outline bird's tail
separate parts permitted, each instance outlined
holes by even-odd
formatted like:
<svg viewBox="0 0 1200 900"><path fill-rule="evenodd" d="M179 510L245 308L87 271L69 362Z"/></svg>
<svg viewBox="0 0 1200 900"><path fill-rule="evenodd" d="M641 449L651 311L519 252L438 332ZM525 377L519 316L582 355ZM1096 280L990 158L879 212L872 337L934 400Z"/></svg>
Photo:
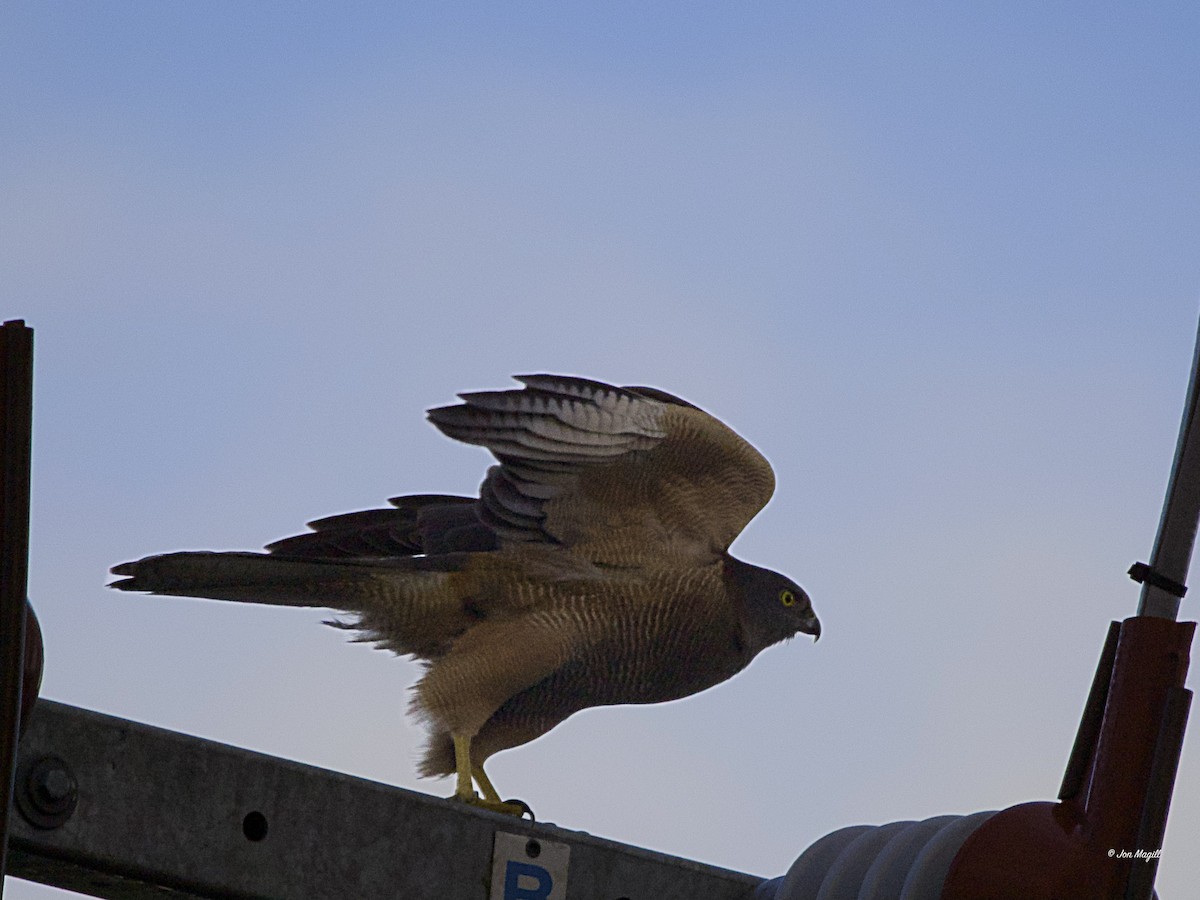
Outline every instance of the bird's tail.
<svg viewBox="0 0 1200 900"><path fill-rule="evenodd" d="M110 572L126 577L108 585L119 590L289 606L346 608L344 595L358 593L353 586L369 583L372 577L371 568L362 565L304 561L247 552L177 552L148 557L114 566Z"/></svg>
<svg viewBox="0 0 1200 900"><path fill-rule="evenodd" d="M347 626L364 631L363 639L378 641L394 651L430 658L444 651L444 642L467 626L473 613L464 607L461 588L454 573L461 568L468 554L381 560L314 560L246 552L178 552L148 557L114 566L111 573L124 577L109 585L119 590L285 606L329 608L354 614L359 618Z"/></svg>

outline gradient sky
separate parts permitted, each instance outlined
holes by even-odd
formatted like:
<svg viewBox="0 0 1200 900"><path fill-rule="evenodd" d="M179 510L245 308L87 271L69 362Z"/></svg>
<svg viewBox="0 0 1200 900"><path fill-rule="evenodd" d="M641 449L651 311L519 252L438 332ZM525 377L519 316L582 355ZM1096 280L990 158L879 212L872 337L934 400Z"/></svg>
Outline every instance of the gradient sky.
<svg viewBox="0 0 1200 900"><path fill-rule="evenodd" d="M462 390L506 387L511 373L550 371L658 386L696 402L737 428L774 463L779 490L732 550L795 577L812 595L826 633L769 650L733 681L672 705L588 711L488 767L499 788L560 825L760 875L780 875L812 841L840 826L998 808L1055 796L1108 623L1134 613L1139 592L1124 571L1150 551L1176 438L1200 306L1200 7L1193 3L404 3L6 2L0 18L0 256L6 318L23 317L38 330L30 591L46 635L45 697L440 795L453 786L414 778L423 733L403 713L417 669L318 625L326 613L106 592L107 567L148 553L179 549L253 549L325 514L372 506L397 493L475 490L489 457L437 435L422 414ZM1164 900L1189 896L1200 881L1200 748L1187 741L1157 884ZM25 900L62 893L14 881L5 896Z"/></svg>

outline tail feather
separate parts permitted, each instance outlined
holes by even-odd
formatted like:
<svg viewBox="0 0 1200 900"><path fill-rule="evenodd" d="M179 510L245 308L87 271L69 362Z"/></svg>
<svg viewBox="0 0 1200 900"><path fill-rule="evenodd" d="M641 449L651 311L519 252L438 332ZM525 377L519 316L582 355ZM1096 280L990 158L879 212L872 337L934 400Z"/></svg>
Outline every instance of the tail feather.
<svg viewBox="0 0 1200 900"><path fill-rule="evenodd" d="M353 608L343 605L347 589L373 579L372 566L328 563L283 558L248 552L178 552L152 556L112 567L111 573L128 577L111 583L110 587L121 590L291 606Z"/></svg>
<svg viewBox="0 0 1200 900"><path fill-rule="evenodd" d="M394 559L317 560L247 552L179 552L148 557L114 566L111 573L125 577L109 585L118 590L288 606L328 608L357 615L356 621L341 625L362 631L361 640L377 642L381 647L431 660L445 653L454 639L477 619L478 613L463 596L463 581L455 575L467 564L470 554Z"/></svg>

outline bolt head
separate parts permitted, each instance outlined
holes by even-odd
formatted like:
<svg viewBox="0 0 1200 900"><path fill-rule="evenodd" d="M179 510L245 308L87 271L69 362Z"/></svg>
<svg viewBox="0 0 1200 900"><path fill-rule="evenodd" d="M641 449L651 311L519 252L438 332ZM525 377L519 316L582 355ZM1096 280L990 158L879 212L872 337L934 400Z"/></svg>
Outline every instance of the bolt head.
<svg viewBox="0 0 1200 900"><path fill-rule="evenodd" d="M60 803L68 798L75 788L74 779L63 769L55 767L40 773L36 780L36 788L39 794L47 800L53 803Z"/></svg>
<svg viewBox="0 0 1200 900"><path fill-rule="evenodd" d="M18 808L26 820L35 827L46 829L56 828L67 822L75 810L78 800L78 784L66 762L58 756L48 755L25 762L18 772L18 790L14 793Z"/></svg>

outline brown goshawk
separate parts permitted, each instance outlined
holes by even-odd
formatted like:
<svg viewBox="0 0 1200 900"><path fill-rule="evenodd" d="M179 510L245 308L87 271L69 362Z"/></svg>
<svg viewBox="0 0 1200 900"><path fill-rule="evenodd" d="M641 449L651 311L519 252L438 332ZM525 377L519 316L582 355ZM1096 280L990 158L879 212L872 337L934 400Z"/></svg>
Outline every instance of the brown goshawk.
<svg viewBox="0 0 1200 900"><path fill-rule="evenodd" d="M704 690L738 673L762 650L799 632L819 637L821 628L806 592L785 576L732 558L727 547L774 492L774 474L765 457L723 423L690 403L651 387L617 387L572 376L521 376L522 389L460 394L462 403L430 410L429 420L451 438L485 447L496 457L477 496L413 495L391 499L392 507L336 515L309 523L313 531L269 544L266 552L176 552L114 566L115 589L269 604L333 608L355 617L339 624L382 647L423 660L427 668L414 689L412 709L427 723L430 738L420 769L423 775L457 774L456 798L513 813L520 808L502 801L482 770L488 756L537 738L577 711L598 705L665 702Z"/></svg>

